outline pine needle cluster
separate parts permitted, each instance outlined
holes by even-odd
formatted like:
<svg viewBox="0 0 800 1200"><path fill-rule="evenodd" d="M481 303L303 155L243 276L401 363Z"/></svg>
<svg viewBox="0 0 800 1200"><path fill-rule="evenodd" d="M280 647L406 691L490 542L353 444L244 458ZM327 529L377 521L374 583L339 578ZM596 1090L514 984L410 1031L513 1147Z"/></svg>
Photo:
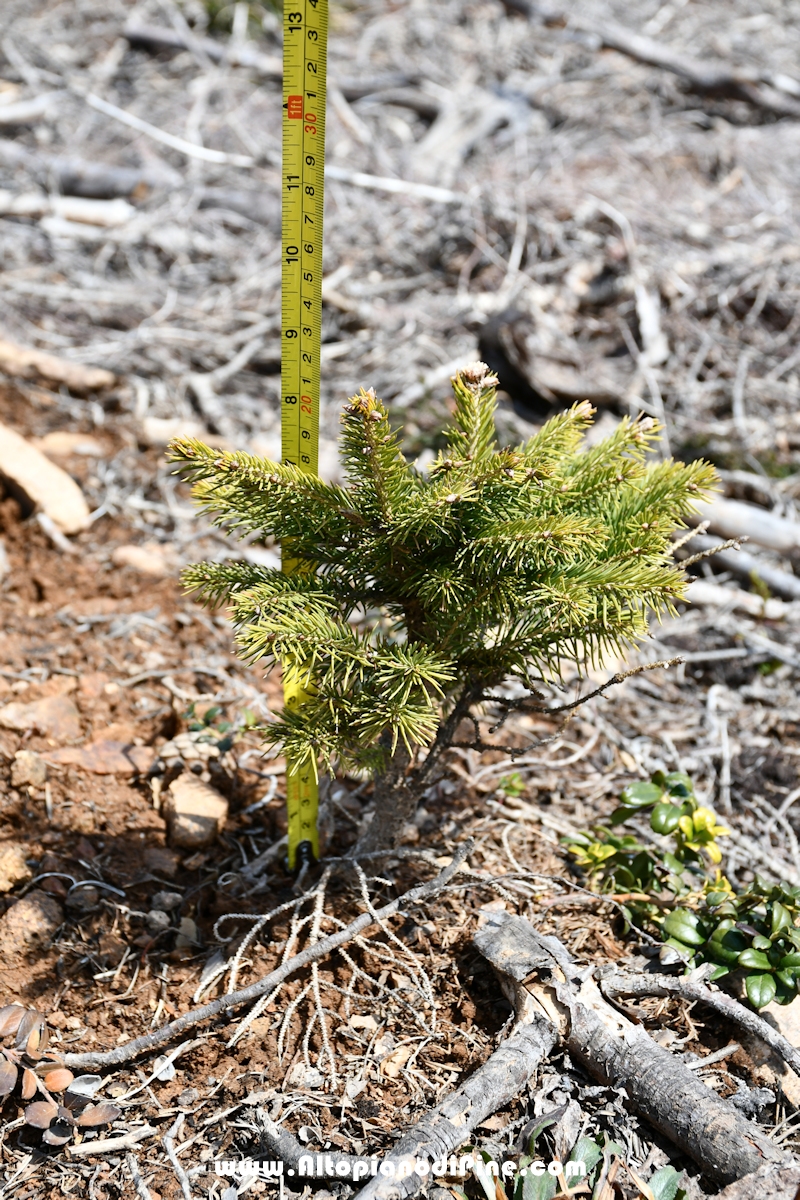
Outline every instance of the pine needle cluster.
<svg viewBox="0 0 800 1200"><path fill-rule="evenodd" d="M565 662L580 667L625 650L647 634L649 616L672 612L686 585L685 574L672 558L670 535L715 483L713 468L702 462L655 461L649 454L659 434L655 421L624 419L611 436L587 449L583 442L594 411L585 401L550 419L529 442L501 449L495 431L496 381L481 363L454 376L455 411L446 444L425 476L406 461L385 409L372 390L359 392L344 409L340 451L346 483L341 487L243 452L220 452L190 438L172 442L171 455L203 510L228 529L276 540L306 567L292 574L242 562L201 563L186 570L183 582L210 603L229 602L243 658L275 665L311 693L299 712L284 711L265 731L267 743L282 745L288 761L387 773L400 759L407 788L409 766L426 746L430 762L452 741L457 723L495 687L512 677L528 689L560 675Z"/></svg>

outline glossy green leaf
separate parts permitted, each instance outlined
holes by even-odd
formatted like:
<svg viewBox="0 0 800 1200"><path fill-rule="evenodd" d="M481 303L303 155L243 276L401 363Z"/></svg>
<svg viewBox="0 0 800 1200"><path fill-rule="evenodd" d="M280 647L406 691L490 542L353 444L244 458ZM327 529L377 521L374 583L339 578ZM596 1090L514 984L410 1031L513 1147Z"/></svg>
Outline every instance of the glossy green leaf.
<svg viewBox="0 0 800 1200"><path fill-rule="evenodd" d="M791 927L793 924L792 914L783 904L776 900L772 903L771 926L772 937L777 936L783 929Z"/></svg>
<svg viewBox="0 0 800 1200"><path fill-rule="evenodd" d="M738 957L738 962L740 966L750 969L760 971L770 971L772 967L766 954L761 951L751 947L741 952Z"/></svg>
<svg viewBox="0 0 800 1200"><path fill-rule="evenodd" d="M749 1001L757 1010L770 1003L775 997L777 989L775 978L770 974L755 974L747 976L745 983L746 990Z"/></svg>
<svg viewBox="0 0 800 1200"><path fill-rule="evenodd" d="M788 970L796 970L800 971L800 952L792 952L785 955L780 961L779 965L781 969Z"/></svg>
<svg viewBox="0 0 800 1200"><path fill-rule="evenodd" d="M752 939L752 947L756 950L767 952L772 948L772 943L770 939L759 934L756 934Z"/></svg>
<svg viewBox="0 0 800 1200"><path fill-rule="evenodd" d="M701 946L706 940L699 919L695 913L683 908L676 908L663 919L662 929L669 937L674 938L690 946Z"/></svg>
<svg viewBox="0 0 800 1200"><path fill-rule="evenodd" d="M663 793L661 788L652 783L636 782L627 786L620 795L620 802L623 807L635 810L651 806L660 800Z"/></svg>
<svg viewBox="0 0 800 1200"><path fill-rule="evenodd" d="M687 798L694 796L694 787L691 778L686 774L682 772L670 772L664 778L664 782L667 789L672 795Z"/></svg>
<svg viewBox="0 0 800 1200"><path fill-rule="evenodd" d="M683 811L680 806L667 802L661 802L656 804L651 815L650 822L651 828L656 832L662 834L672 833L677 827Z"/></svg>
<svg viewBox="0 0 800 1200"><path fill-rule="evenodd" d="M727 966L739 965L739 957L747 948L746 938L737 929L728 929L721 932L717 929L707 943L707 954L714 962L721 963Z"/></svg>

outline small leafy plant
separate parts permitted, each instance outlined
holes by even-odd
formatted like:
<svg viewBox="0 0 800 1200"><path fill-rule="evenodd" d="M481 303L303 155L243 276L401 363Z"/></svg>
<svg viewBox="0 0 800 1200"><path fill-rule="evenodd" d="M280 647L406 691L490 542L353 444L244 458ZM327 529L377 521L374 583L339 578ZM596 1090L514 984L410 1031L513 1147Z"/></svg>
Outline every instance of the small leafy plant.
<svg viewBox="0 0 800 1200"><path fill-rule="evenodd" d="M310 695L297 710L286 709L263 731L268 744L281 745L290 765L371 771L375 778L375 815L360 851L394 845L450 745L484 746L480 738L458 742L459 727L486 703L525 710L525 697L511 702L495 691L510 678L535 702L542 682L560 678L565 665L581 668L646 637L651 616L670 612L685 590L686 576L672 558L670 535L716 482L709 464L651 460L659 428L651 419L623 420L613 434L589 449L582 443L594 410L584 402L554 417L529 441L509 449L498 446L495 428L496 380L480 362L454 376L455 413L445 446L425 476L406 461L386 410L373 391L362 391L345 406L340 450L347 486L330 485L292 465L271 462L241 452L221 452L186 437L171 444L171 459L219 526L281 542L305 568L291 574L245 562L201 563L185 571L184 582L210 604L229 602L242 657L279 666L285 679Z"/></svg>
<svg viewBox="0 0 800 1200"><path fill-rule="evenodd" d="M761 1008L774 999L783 1004L791 1003L800 988L800 888L785 883L773 884L759 876L738 893L718 868L723 855L717 839L727 834L712 810L698 803L690 777L677 772L655 774L650 783L636 782L625 789L607 827L599 826L567 841L567 847L595 890L617 897L628 922L659 933L690 970L705 962L714 965L710 978L716 981L739 969L743 973L747 996L754 1008ZM635 835L615 833L616 827L649 811L650 830L664 839L643 844Z"/></svg>

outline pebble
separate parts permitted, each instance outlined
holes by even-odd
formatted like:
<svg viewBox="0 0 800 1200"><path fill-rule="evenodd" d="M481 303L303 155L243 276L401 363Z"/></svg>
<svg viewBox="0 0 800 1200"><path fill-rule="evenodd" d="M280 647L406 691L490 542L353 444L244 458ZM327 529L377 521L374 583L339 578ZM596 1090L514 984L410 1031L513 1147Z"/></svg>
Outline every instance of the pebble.
<svg viewBox="0 0 800 1200"><path fill-rule="evenodd" d="M54 695L28 704L16 701L0 708L0 727L21 732L35 730L56 741L66 742L78 739L81 735L80 715L74 702L64 695Z"/></svg>
<svg viewBox="0 0 800 1200"><path fill-rule="evenodd" d="M159 891L152 898L151 905L153 909L169 912L178 907L182 902L183 897L180 893L167 891Z"/></svg>
<svg viewBox="0 0 800 1200"><path fill-rule="evenodd" d="M149 930L153 933L157 933L167 929L170 925L170 919L167 913L158 909L154 909L146 914L145 920Z"/></svg>
<svg viewBox="0 0 800 1200"><path fill-rule="evenodd" d="M22 491L32 505L48 516L62 533L74 535L86 527L89 521L90 510L81 490L70 475L8 426L0 425L0 473Z"/></svg>
<svg viewBox="0 0 800 1200"><path fill-rule="evenodd" d="M47 771L44 759L34 751L22 750L15 753L11 769L11 782L14 787L30 786L36 788L42 787L46 780Z"/></svg>
<svg viewBox="0 0 800 1200"><path fill-rule="evenodd" d="M144 864L149 871L172 878L177 874L179 863L179 857L174 851L161 847L156 846L145 848L143 855Z"/></svg>
<svg viewBox="0 0 800 1200"><path fill-rule="evenodd" d="M183 774L173 781L168 791L164 808L169 830L169 838L172 845L184 849L196 850L211 844L224 827L228 813L228 801L215 788L191 775Z"/></svg>
<svg viewBox="0 0 800 1200"><path fill-rule="evenodd" d="M26 853L24 847L18 843L9 841L0 845L0 892L4 893L10 891L19 883L25 882L32 877L32 872L26 861Z"/></svg>
<svg viewBox="0 0 800 1200"><path fill-rule="evenodd" d="M104 775L130 775L146 773L155 759L155 752L151 747L134 745L127 737L118 738L114 736L114 727L110 727L103 735L82 747L69 747L52 752L48 756L49 761L61 765L73 765L93 774Z"/></svg>
<svg viewBox="0 0 800 1200"><path fill-rule="evenodd" d="M103 447L99 441L90 435L62 430L58 430L46 434L36 442L37 448L49 457L68 457L75 455L90 457L103 457L105 452Z"/></svg>
<svg viewBox="0 0 800 1200"><path fill-rule="evenodd" d="M129 567L141 574L156 578L162 578L174 572L176 568L174 556L169 547L165 547L158 543L147 543L142 545L127 544L116 547L112 552L111 560L114 565L120 567Z"/></svg>
<svg viewBox="0 0 800 1200"><path fill-rule="evenodd" d="M67 908L79 913L84 913L92 911L98 906L99 900L99 892L94 886L85 886L70 892L65 902Z"/></svg>
<svg viewBox="0 0 800 1200"><path fill-rule="evenodd" d="M42 948L49 944L63 921L64 916L62 907L56 900L39 889L35 889L14 904L0 919L0 959L16 959L28 952Z"/></svg>

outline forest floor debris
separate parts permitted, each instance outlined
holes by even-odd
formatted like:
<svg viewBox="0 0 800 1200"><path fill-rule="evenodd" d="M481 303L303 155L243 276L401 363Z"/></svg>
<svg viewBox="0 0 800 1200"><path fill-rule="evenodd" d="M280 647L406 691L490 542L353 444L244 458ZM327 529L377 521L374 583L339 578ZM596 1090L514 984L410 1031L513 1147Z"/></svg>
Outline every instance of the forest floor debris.
<svg viewBox="0 0 800 1200"><path fill-rule="evenodd" d="M323 834L333 875L294 883L282 870L285 794L281 760L264 760L254 728L280 701L278 684L235 660L226 617L197 609L175 580L182 563L242 553L277 562L274 546L238 545L200 520L162 461L163 445L178 433L278 455L280 25L268 7L237 5L212 20L204 3L33 3L5 0L0 74L1 422L78 489L85 509L66 523L5 464L0 519L0 740L2 996L47 1012L59 1054L98 1054L124 1045L278 968L283 960L434 875L470 837L469 876L286 982L242 1028L222 1020L156 1059L122 1063L104 1075L105 1093L126 1107L109 1131L79 1133L68 1151L43 1156L11 1104L1 1143L7 1196L25 1200L72 1192L105 1197L219 1195L213 1160L258 1151L260 1110L313 1148L382 1155L486 1061L508 1034L511 1008L471 938L490 913L514 910L560 940L581 963L642 972L646 951L624 934L614 905L581 899L558 839L609 814L623 785L662 769L686 770L733 831L725 872L744 883L754 867L800 882L800 727L796 541L724 551L700 564L693 601L660 627L639 661L683 656L682 666L636 676L579 711L555 741L559 726L545 714L508 719L524 756L454 752L447 778L432 787L395 857L363 864L368 876L336 875L333 860L352 846L370 799L359 780L336 779L325 796ZM716 461L728 501L748 504L783 533L799 524L797 121L792 118L800 9L794 1L752 12L746 3L679 5L587 0L573 22L527 20L494 0L387 7L377 2L332 9L322 428L324 473L333 478L339 406L363 383L396 404L408 454L423 468L438 447L453 370L482 355L502 378L505 437L520 438L593 380L606 431L627 411L664 416L672 453ZM720 1097L773 1094L749 1115L777 1145L795 1150L798 1098L774 1061L703 1001L668 995L636 997L638 1017L661 1044L691 1063ZM588 1134L613 1138L640 1174L674 1159L696 1192L696 1170L610 1090L553 1055L529 1089L474 1130L475 1143L496 1157L520 1150L531 1121L578 1105ZM170 845L166 819L170 784L185 777L217 791L229 806L223 832L206 847ZM554 1152L570 1124L561 1114L543 1138ZM657 47L624 44L619 25Z"/></svg>

